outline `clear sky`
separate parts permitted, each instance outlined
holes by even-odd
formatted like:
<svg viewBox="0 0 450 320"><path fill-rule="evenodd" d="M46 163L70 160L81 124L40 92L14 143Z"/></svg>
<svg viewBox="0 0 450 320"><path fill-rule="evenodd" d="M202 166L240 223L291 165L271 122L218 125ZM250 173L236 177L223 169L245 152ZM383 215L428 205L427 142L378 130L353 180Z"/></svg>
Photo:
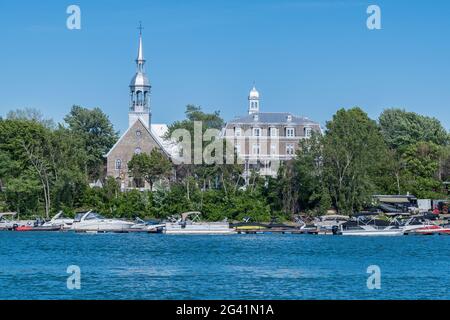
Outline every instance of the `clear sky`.
<svg viewBox="0 0 450 320"><path fill-rule="evenodd" d="M147 72L153 87L151 102L154 123L169 123L183 118L186 104L199 104L207 111L219 110L226 120L246 113L248 93L254 80L262 96L261 111L288 112L306 116L323 124L341 107L362 106L373 119L385 108L398 107L439 118L446 128L450 129L450 1L364 0L221 0L192 0L186 1L164 0L132 0L24 1L0 0L0 115L4 115L11 109L30 107L39 109L48 117L60 122L74 104L90 107L100 106L120 132L126 129L129 100L128 85L135 71L138 39L138 21L143 20L144 50L147 61ZM66 27L66 8L73 3L79 5L82 13L82 29L70 31ZM380 5L382 12L382 30L369 31L366 26L367 8L371 4Z"/></svg>

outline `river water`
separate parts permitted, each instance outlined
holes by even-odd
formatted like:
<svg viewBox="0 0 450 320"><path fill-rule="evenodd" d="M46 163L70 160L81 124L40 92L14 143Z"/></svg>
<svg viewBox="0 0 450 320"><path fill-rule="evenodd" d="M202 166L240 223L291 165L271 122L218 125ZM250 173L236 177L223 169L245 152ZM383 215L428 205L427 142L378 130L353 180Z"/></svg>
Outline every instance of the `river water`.
<svg viewBox="0 0 450 320"><path fill-rule="evenodd" d="M184 236L156 234L97 234L0 232L0 299L450 299L450 236L355 237L300 235L275 235ZM368 289L377 283L373 278L379 274L366 273L370 265L380 269L380 289ZM80 269L80 276L66 273L69 265ZM76 283L79 278L80 289L69 289Z"/></svg>

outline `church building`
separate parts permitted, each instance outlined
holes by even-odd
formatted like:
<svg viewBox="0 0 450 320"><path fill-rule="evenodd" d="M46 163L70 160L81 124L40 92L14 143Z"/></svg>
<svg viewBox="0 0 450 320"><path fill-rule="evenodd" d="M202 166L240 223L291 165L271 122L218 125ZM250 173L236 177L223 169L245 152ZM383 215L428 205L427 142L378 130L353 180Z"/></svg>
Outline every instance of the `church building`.
<svg viewBox="0 0 450 320"><path fill-rule="evenodd" d="M136 73L132 79L130 85L130 103L128 115L128 128L123 134L117 142L106 155L107 161L107 175L115 178L120 183L122 191L132 188L149 188L148 184L136 180L129 176L128 163L132 158L134 154L144 153L149 153L155 148L170 159L171 146L162 138L167 131L167 126L163 124L152 124L151 120L151 105L150 101L151 85L144 68L145 64L143 49L142 32L141 28L139 39L138 53L136 61Z"/></svg>
<svg viewBox="0 0 450 320"><path fill-rule="evenodd" d="M309 138L313 132L321 132L320 124L305 117L300 117L288 112L261 112L259 92L254 85L248 96L248 114L234 119L228 122L222 132L222 137L233 143L237 154L244 165L244 178L247 180L252 169L256 170L262 175L275 176L280 162L289 160L293 158L301 140ZM149 185L135 179L129 175L128 163L132 158L134 154L149 153L155 148L169 159L174 160L180 157L180 148L172 141L168 141L163 138L168 129L166 124L152 124L152 116L150 99L151 91L151 85L144 68L145 64L141 29L139 36L138 54L136 61L136 72L130 83L130 102L128 116L128 128L107 154L107 175L115 178L120 184L122 191L135 188L148 189Z"/></svg>

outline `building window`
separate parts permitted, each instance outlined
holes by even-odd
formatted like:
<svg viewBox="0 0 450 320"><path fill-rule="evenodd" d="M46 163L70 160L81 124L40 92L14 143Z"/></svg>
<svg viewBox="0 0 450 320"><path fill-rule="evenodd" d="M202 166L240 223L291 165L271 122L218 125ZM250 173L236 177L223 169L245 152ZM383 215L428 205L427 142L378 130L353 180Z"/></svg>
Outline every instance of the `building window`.
<svg viewBox="0 0 450 320"><path fill-rule="evenodd" d="M272 128L274 127L270 128L270 135L271 137L275 137L278 136L278 129L276 128Z"/></svg>
<svg viewBox="0 0 450 320"><path fill-rule="evenodd" d="M241 154L241 145L238 143L236 143L235 146L235 151L238 156Z"/></svg>
<svg viewBox="0 0 450 320"><path fill-rule="evenodd" d="M140 138L142 134L143 133L139 130L137 130L136 133L136 137Z"/></svg>
<svg viewBox="0 0 450 320"><path fill-rule="evenodd" d="M286 128L286 136L289 137L295 137L295 129L293 128Z"/></svg>
<svg viewBox="0 0 450 320"><path fill-rule="evenodd" d="M241 136L241 128L239 127L235 127L234 132L235 130L234 134L235 132L235 136Z"/></svg>
<svg viewBox="0 0 450 320"><path fill-rule="evenodd" d="M310 138L312 134L312 128L308 127L305 127L304 129L305 137Z"/></svg>
<svg viewBox="0 0 450 320"><path fill-rule="evenodd" d="M286 154L289 155L294 155L294 145L292 144L287 144L286 147Z"/></svg>
<svg viewBox="0 0 450 320"><path fill-rule="evenodd" d="M257 137L261 136L261 129L259 128L253 128L253 136Z"/></svg>
<svg viewBox="0 0 450 320"><path fill-rule="evenodd" d="M260 145L258 144L253 144L252 149L252 154L257 155L261 154L260 153Z"/></svg>
<svg viewBox="0 0 450 320"><path fill-rule="evenodd" d="M287 121L290 122L292 121L292 115L288 115L287 117Z"/></svg>
<svg viewBox="0 0 450 320"><path fill-rule="evenodd" d="M140 155L142 151L141 148L137 147L135 150L135 154L139 155L139 153Z"/></svg>
<svg viewBox="0 0 450 320"><path fill-rule="evenodd" d="M275 144L271 144L270 150L270 154L272 155L276 155L277 153L277 145Z"/></svg>
<svg viewBox="0 0 450 320"><path fill-rule="evenodd" d="M119 159L118 158L115 162L115 168L116 170L120 170L121 169L122 161Z"/></svg>
<svg viewBox="0 0 450 320"><path fill-rule="evenodd" d="M255 114L253 117L254 121L259 121L259 115Z"/></svg>

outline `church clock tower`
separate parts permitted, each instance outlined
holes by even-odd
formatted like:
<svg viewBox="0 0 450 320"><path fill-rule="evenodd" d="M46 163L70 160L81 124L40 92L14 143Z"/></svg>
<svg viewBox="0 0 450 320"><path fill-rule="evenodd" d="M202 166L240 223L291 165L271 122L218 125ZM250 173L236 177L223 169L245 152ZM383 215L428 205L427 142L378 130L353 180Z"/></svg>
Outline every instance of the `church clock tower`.
<svg viewBox="0 0 450 320"><path fill-rule="evenodd" d="M151 119L150 98L151 86L144 69L145 61L143 52L142 31L142 25L138 28L140 29L139 42L138 55L136 60L137 70L135 75L131 81L130 86L130 95L131 101L129 113L129 127L131 127L139 118L147 128L150 128Z"/></svg>

